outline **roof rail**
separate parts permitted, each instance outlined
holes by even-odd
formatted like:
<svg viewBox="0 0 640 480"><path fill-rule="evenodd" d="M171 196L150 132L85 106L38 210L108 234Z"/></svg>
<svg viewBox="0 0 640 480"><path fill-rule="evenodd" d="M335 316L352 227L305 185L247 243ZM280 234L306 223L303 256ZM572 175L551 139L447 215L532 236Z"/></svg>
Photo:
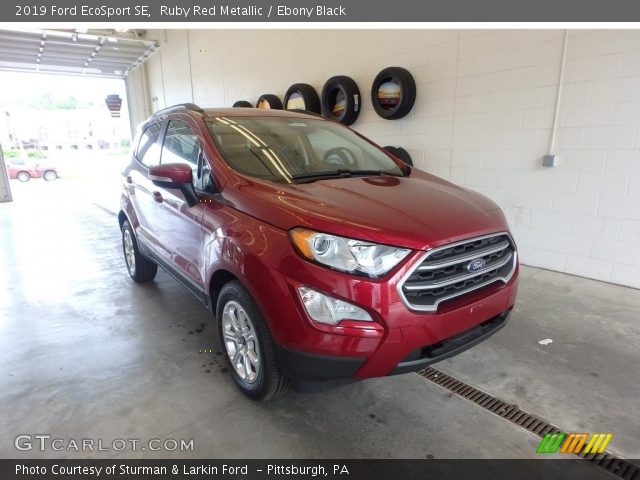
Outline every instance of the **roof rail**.
<svg viewBox="0 0 640 480"><path fill-rule="evenodd" d="M174 110L185 109L199 113L204 113L203 109L197 105L193 103L185 103L181 104L174 105L157 111L153 114L155 116L160 114L164 114Z"/></svg>

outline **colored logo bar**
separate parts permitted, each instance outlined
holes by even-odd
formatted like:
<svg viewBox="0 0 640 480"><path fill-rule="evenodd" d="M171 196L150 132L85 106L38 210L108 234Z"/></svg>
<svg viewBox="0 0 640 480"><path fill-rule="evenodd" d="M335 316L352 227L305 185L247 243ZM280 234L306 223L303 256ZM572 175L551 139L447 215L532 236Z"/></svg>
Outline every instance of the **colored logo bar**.
<svg viewBox="0 0 640 480"><path fill-rule="evenodd" d="M549 454L556 453L559 449L559 453L576 454L582 453L585 454L603 454L613 435L612 433L595 433L591 435L585 432L573 432L568 434L560 432L546 434L536 449L536 453Z"/></svg>

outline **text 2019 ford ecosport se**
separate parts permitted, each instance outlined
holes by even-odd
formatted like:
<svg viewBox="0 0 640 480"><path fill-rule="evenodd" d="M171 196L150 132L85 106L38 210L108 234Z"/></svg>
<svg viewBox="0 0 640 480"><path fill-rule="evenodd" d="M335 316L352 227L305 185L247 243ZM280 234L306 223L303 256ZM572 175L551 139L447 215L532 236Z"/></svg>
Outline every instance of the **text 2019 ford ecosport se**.
<svg viewBox="0 0 640 480"><path fill-rule="evenodd" d="M518 269L517 252L502 211L488 198L412 168L348 128L320 117L289 111L246 109L202 109L190 103L159 111L139 128L131 162L125 169L119 218L124 254L130 276L138 283L154 279L158 264L176 278L214 313L221 347L232 378L245 395L264 400L283 392L289 384L304 388L415 371L473 346L504 326L516 299Z"/></svg>

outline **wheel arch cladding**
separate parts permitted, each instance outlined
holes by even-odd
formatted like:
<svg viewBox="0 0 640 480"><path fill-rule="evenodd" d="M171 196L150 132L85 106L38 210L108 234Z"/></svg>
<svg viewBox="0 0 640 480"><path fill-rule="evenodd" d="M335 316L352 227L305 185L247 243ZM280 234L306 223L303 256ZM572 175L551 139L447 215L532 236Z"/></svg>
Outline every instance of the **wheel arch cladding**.
<svg viewBox="0 0 640 480"><path fill-rule="evenodd" d="M121 230L123 226L125 221L128 221L128 219L124 211L122 210L120 210L118 214L118 220L120 228Z"/></svg>
<svg viewBox="0 0 640 480"><path fill-rule="evenodd" d="M237 281L242 284L243 283L238 277L228 270L221 268L211 274L208 290L210 296L212 309L215 313L217 306L217 302L220 292L224 285L232 281Z"/></svg>

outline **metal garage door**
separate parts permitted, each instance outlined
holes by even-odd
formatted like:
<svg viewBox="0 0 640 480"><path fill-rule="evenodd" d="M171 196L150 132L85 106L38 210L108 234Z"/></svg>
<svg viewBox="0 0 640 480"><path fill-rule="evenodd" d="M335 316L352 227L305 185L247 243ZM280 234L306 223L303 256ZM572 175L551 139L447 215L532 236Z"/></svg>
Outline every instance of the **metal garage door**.
<svg viewBox="0 0 640 480"><path fill-rule="evenodd" d="M86 75L125 78L130 71L149 57L158 47L158 42L140 38L141 32L134 30L119 31L111 30L0 30L0 70Z"/></svg>

